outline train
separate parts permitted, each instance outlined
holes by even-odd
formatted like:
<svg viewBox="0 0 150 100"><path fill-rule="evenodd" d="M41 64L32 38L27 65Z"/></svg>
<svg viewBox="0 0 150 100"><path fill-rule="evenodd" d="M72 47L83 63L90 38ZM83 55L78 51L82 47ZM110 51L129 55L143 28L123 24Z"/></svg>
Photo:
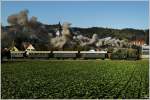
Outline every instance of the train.
<svg viewBox="0 0 150 100"><path fill-rule="evenodd" d="M106 51L11 51L11 59L26 59L24 58L29 59L65 59L69 58L74 59L101 59L103 60L107 58L108 59L128 59L128 58L137 60L139 56L138 55L138 54L134 56L128 56L128 54L116 55L118 54L109 53Z"/></svg>
<svg viewBox="0 0 150 100"><path fill-rule="evenodd" d="M71 58L75 59L79 58L88 59L97 59L95 58L99 59L103 59L107 58L105 57L107 53L106 51L97 51L93 52L89 51L11 51L11 59L16 59L20 58L18 59L25 58L38 59L36 58L41 59L39 58L43 59L47 59L51 58L62 59Z"/></svg>

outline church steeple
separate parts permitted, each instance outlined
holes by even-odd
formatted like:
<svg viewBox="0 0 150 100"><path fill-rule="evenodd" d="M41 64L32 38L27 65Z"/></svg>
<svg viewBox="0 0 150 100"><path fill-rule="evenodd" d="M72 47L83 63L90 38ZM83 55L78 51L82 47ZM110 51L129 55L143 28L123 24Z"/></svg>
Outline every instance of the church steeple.
<svg viewBox="0 0 150 100"><path fill-rule="evenodd" d="M59 21L58 25L58 29L61 37L62 33L61 34L62 30L62 29L60 21Z"/></svg>

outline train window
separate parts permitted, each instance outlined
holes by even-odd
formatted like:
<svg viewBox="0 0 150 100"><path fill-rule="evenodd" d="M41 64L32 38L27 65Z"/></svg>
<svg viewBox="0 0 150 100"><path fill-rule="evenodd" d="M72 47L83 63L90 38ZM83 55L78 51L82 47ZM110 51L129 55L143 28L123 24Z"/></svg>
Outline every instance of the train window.
<svg viewBox="0 0 150 100"><path fill-rule="evenodd" d="M150 49L148 48L142 48L148 50Z"/></svg>

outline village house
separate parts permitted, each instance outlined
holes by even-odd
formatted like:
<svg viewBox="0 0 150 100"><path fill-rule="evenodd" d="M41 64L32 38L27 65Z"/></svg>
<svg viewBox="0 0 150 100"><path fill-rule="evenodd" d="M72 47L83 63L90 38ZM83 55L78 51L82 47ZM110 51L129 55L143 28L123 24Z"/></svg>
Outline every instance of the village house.
<svg viewBox="0 0 150 100"><path fill-rule="evenodd" d="M28 42L25 42L22 44L25 51L35 51L35 49L32 44Z"/></svg>
<svg viewBox="0 0 150 100"><path fill-rule="evenodd" d="M10 47L10 51L19 51L14 45L11 49Z"/></svg>
<svg viewBox="0 0 150 100"><path fill-rule="evenodd" d="M141 46L145 44L145 40L141 38L142 39L138 39L130 41L130 44L135 44L133 45Z"/></svg>
<svg viewBox="0 0 150 100"><path fill-rule="evenodd" d="M31 45L33 44L29 44L29 45L25 51L35 51L35 48Z"/></svg>

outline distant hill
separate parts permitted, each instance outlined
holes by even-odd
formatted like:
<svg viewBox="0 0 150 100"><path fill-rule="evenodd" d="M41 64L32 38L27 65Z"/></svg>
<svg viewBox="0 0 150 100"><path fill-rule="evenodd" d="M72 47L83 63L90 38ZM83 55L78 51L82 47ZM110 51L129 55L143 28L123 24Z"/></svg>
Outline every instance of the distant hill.
<svg viewBox="0 0 150 100"><path fill-rule="evenodd" d="M144 30L136 29L129 28L121 29L116 29L108 28L98 27L84 28L76 27L72 27L73 32L78 32L80 34L90 37L94 34L95 34L95 33L99 35L99 38L110 37L114 37L122 39L126 38L127 39L131 40L140 38L144 38L148 36L148 34L147 36L149 30L148 29ZM54 25L45 25L46 29L48 30L53 30L58 28L58 25L56 24ZM52 31L48 31L50 32Z"/></svg>
<svg viewBox="0 0 150 100"><path fill-rule="evenodd" d="M140 30L128 28L126 29L114 29L108 28L96 27L92 27L90 28L73 28L74 31L78 31L83 34L87 36L90 36L95 33L99 35L99 38L110 37L114 37L122 39L126 38L126 39L130 40L138 38L145 38L146 30Z"/></svg>

